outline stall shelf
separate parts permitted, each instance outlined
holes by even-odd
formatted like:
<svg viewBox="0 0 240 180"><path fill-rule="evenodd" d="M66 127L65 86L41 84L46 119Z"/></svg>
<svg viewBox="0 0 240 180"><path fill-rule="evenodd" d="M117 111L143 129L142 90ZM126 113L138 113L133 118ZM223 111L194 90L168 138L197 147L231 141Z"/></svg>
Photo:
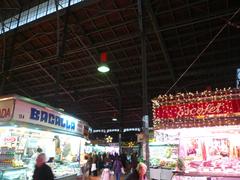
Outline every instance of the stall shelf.
<svg viewBox="0 0 240 180"><path fill-rule="evenodd" d="M15 179L22 180L31 179L32 177L36 157L41 152L45 153L47 157L49 166L52 168L56 179L73 179L79 175L80 175L81 163L84 158L84 147L87 140L88 131L89 127L87 123L68 114L61 110L52 107L46 104L32 100L28 98L16 95L0 97L0 175L0 179Z"/></svg>
<svg viewBox="0 0 240 180"><path fill-rule="evenodd" d="M171 179L187 180L213 179L211 180L219 179L223 180L236 179L240 179L240 144L239 140L240 132L240 89L228 89L222 89L214 91L208 91L192 93L179 93L175 95L162 95L152 100L153 104L153 121L155 133L155 137L158 143L163 143L167 140L170 145L173 142L178 144L177 157L169 158L176 161L175 168L173 168ZM167 158L163 159L159 153L159 164L160 170L164 165Z"/></svg>

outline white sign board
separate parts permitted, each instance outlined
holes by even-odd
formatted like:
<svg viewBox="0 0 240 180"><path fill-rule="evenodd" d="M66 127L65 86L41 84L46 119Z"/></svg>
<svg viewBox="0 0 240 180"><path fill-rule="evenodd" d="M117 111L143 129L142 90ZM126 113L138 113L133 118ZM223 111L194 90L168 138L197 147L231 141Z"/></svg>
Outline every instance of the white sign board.
<svg viewBox="0 0 240 180"><path fill-rule="evenodd" d="M13 118L15 121L24 122L37 125L41 125L41 126L53 128L61 130L68 132L71 132L83 135L84 124L79 120L71 116L65 114L61 112L56 111L47 107L42 107L25 102L20 100L16 100L15 104L15 108Z"/></svg>
<svg viewBox="0 0 240 180"><path fill-rule="evenodd" d="M10 120L12 116L13 113L14 101L15 100L12 99L8 100L4 100L0 101L0 122L5 122Z"/></svg>

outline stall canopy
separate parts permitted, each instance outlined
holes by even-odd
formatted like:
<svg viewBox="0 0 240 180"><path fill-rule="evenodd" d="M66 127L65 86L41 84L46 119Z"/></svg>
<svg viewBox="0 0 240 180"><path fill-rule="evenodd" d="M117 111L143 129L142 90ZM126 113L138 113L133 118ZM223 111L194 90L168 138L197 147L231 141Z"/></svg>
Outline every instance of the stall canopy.
<svg viewBox="0 0 240 180"><path fill-rule="evenodd" d="M228 89L222 89L213 91L209 91L190 93L179 93L175 95L161 95L156 98L152 100L153 104L153 111L154 129L184 128L193 127L215 126L232 125L240 125L240 89Z"/></svg>
<svg viewBox="0 0 240 180"><path fill-rule="evenodd" d="M32 100L28 98L16 95L0 97L0 121L1 125L12 125L25 127L29 127L34 129L38 129L47 130L55 132L62 132L66 134L81 136L88 136L89 127L87 123L74 117L69 115L63 111L52 107L46 104Z"/></svg>

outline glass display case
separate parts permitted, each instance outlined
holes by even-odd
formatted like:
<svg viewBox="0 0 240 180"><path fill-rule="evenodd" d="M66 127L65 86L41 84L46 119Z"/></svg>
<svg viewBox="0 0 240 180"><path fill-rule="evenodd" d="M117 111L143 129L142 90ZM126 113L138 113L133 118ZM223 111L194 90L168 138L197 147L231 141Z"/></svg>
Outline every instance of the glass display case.
<svg viewBox="0 0 240 180"><path fill-rule="evenodd" d="M88 124L80 119L68 114L63 111L40 102L38 102L28 98L15 95L13 96L4 96L0 98L0 106L4 111L5 115L0 117L0 180L20 180L31 179L34 171L37 157L40 153L44 153L46 156L46 160L52 168L54 174L56 178L69 179L80 174L80 168L79 164L84 160L84 148L87 136L88 136Z"/></svg>
<svg viewBox="0 0 240 180"><path fill-rule="evenodd" d="M83 154L85 142L86 141L82 142L80 137L61 134L50 132L36 130L32 130L25 128L0 127L0 170L1 174L0 178L5 180L12 179L20 180L31 179L34 171L34 167L36 162L36 158L41 151L46 154L48 163L47 164L51 167L55 177L58 179L63 179L69 176L76 179L76 176L80 175L80 164Z"/></svg>
<svg viewBox="0 0 240 180"><path fill-rule="evenodd" d="M153 142L149 143L150 159L150 166L153 167L157 167L173 169L176 167L176 163L178 156L179 138L179 134L175 132L160 131L156 131L155 134L155 136L156 142Z"/></svg>
<svg viewBox="0 0 240 180"><path fill-rule="evenodd" d="M240 144L239 140L240 130L240 126L230 127L216 127L212 128L192 129L188 130L188 133L184 131L181 135L181 140L179 150L179 157L184 160L185 167L185 171L189 173L197 173L217 175L235 175L240 176ZM191 136L187 135L191 132Z"/></svg>
<svg viewBox="0 0 240 180"><path fill-rule="evenodd" d="M49 163L47 164L51 167L56 178L60 178L66 176L75 175L79 176L81 172L80 171L80 166L78 162L74 163L62 163L64 164L56 163Z"/></svg>
<svg viewBox="0 0 240 180"><path fill-rule="evenodd" d="M239 139L240 133L240 126L221 126L217 127L193 128L184 129L186 128L179 129L159 130L158 135L160 134L160 138L162 142L166 142L162 137L163 134L170 134L175 133L175 138L172 137L171 139L178 139L179 144L172 144L177 141L167 142L170 144L163 144L156 146L150 146L150 150L151 164L156 166L159 164L160 169L169 168L175 169L174 166L176 167L176 172L181 180L186 179L206 179L207 177L222 179L226 180L227 179L239 179L240 175L240 143ZM170 163L170 167L168 161L173 161L171 160L176 160L175 165Z"/></svg>
<svg viewBox="0 0 240 180"><path fill-rule="evenodd" d="M75 177L75 180L77 176L81 175L80 166L79 162L71 162L73 163L65 162L58 163L54 162L50 162L52 163L47 163L51 168L55 177L55 179L64 179L68 177L70 180L70 177ZM33 174L33 169L28 168L27 171L27 176L30 180Z"/></svg>
<svg viewBox="0 0 240 180"><path fill-rule="evenodd" d="M153 167L169 168L173 168L173 170L176 166L176 161L178 157L178 144L157 144L155 145L151 144L149 148L151 158L150 159L150 166Z"/></svg>
<svg viewBox="0 0 240 180"><path fill-rule="evenodd" d="M149 143L150 165L150 178L156 180L167 180L171 179L172 175L172 170L174 170L176 166L176 164L178 157L178 152L179 142L178 133L173 132L161 131L156 131L155 134L155 140L157 141Z"/></svg>
<svg viewBox="0 0 240 180"><path fill-rule="evenodd" d="M27 180L27 168L23 167L19 167L21 168L1 168L0 171L0 179L3 180Z"/></svg>

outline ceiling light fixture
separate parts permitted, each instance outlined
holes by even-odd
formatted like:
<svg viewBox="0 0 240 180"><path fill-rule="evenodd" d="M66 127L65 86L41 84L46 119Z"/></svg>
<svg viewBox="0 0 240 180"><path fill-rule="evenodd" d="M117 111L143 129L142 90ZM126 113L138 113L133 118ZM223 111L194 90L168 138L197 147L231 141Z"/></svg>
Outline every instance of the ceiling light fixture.
<svg viewBox="0 0 240 180"><path fill-rule="evenodd" d="M104 73L110 71L110 69L106 64L102 64L102 62L98 68L98 71Z"/></svg>
<svg viewBox="0 0 240 180"><path fill-rule="evenodd" d="M115 118L112 118L112 121L117 121L117 118L113 117Z"/></svg>
<svg viewBox="0 0 240 180"><path fill-rule="evenodd" d="M99 72L105 73L109 71L110 71L110 69L107 64L106 61L107 63L107 53L106 52L102 52L101 55L101 62L98 67L99 68L97 68Z"/></svg>

